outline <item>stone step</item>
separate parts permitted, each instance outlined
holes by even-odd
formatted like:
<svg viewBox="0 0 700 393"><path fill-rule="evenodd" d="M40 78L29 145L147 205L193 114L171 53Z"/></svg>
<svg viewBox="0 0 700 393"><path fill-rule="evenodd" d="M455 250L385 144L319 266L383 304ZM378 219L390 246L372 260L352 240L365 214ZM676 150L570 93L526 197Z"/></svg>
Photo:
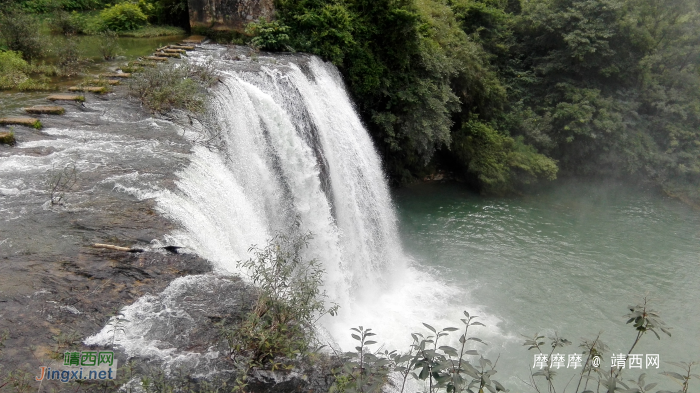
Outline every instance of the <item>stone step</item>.
<svg viewBox="0 0 700 393"><path fill-rule="evenodd" d="M154 61L133 61L129 63L129 65L136 66L143 66L154 67L156 66L156 62Z"/></svg>
<svg viewBox="0 0 700 393"><path fill-rule="evenodd" d="M143 58L147 60L157 61L164 62L162 61L167 61L168 59L167 57L153 56L147 56Z"/></svg>
<svg viewBox="0 0 700 393"><path fill-rule="evenodd" d="M106 73L99 75L104 78L129 78L133 75L130 73Z"/></svg>
<svg viewBox="0 0 700 393"><path fill-rule="evenodd" d="M121 83L120 80L99 79L98 79L95 79L84 82L84 83L92 85L102 85L107 84L112 86L114 85L118 85Z"/></svg>
<svg viewBox="0 0 700 393"><path fill-rule="evenodd" d="M82 95L62 94L55 94L47 97L47 100L54 101L69 101L84 102L86 98Z"/></svg>
<svg viewBox="0 0 700 393"><path fill-rule="evenodd" d="M187 45L170 45L169 48L174 49L179 49L189 51L195 50L195 46Z"/></svg>
<svg viewBox="0 0 700 393"><path fill-rule="evenodd" d="M189 44L201 44L206 38L205 36L197 35L193 35L182 41L182 43Z"/></svg>
<svg viewBox="0 0 700 393"><path fill-rule="evenodd" d="M13 132L0 132L0 144L5 144L10 145L12 146L16 144L16 142L15 137Z"/></svg>
<svg viewBox="0 0 700 393"><path fill-rule="evenodd" d="M22 117L10 117L6 118L0 118L0 125L21 125L31 127L38 129L42 128L42 125L38 118Z"/></svg>
<svg viewBox="0 0 700 393"><path fill-rule="evenodd" d="M173 49L167 48L163 50L162 51L162 52L169 53L175 53L182 54L186 53L186 51L182 49Z"/></svg>
<svg viewBox="0 0 700 393"><path fill-rule="evenodd" d="M65 113L65 109L61 106L57 106L39 105L40 106L27 107L23 108L25 112L32 114L48 114L61 115Z"/></svg>
<svg viewBox="0 0 700 393"><path fill-rule="evenodd" d="M74 92L88 92L98 94L103 94L107 92L107 88L103 86L72 86L74 87L69 87L68 90Z"/></svg>
<svg viewBox="0 0 700 393"><path fill-rule="evenodd" d="M178 53L174 53L160 52L156 52L158 53L154 53L154 56L166 57L173 58L179 58L182 56Z"/></svg>

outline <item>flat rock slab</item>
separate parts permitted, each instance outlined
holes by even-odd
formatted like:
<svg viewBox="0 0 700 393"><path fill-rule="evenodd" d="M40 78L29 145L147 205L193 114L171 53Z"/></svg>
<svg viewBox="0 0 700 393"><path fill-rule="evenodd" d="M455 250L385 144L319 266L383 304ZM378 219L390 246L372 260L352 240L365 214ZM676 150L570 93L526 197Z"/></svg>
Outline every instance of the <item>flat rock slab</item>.
<svg viewBox="0 0 700 393"><path fill-rule="evenodd" d="M190 51L195 50L195 47L190 45L170 45L169 48L174 49L179 49L187 51Z"/></svg>
<svg viewBox="0 0 700 393"><path fill-rule="evenodd" d="M163 48L162 52L169 53L173 53L182 54L186 53L186 50L181 49L177 49L168 48L164 49Z"/></svg>
<svg viewBox="0 0 700 393"><path fill-rule="evenodd" d="M187 43L191 44L192 43L197 44L201 44L206 38L205 36L197 35L193 35L182 41L183 43Z"/></svg>
<svg viewBox="0 0 700 393"><path fill-rule="evenodd" d="M61 115L65 113L65 109L60 106L48 106L42 105L40 106L27 107L23 108L25 112L33 114L50 114Z"/></svg>
<svg viewBox="0 0 700 393"><path fill-rule="evenodd" d="M105 84L112 85L118 85L121 83L120 80L99 79L98 79L94 79L94 80L87 81L86 83L94 85L101 85Z"/></svg>
<svg viewBox="0 0 700 393"><path fill-rule="evenodd" d="M164 57L176 58L180 58L180 54L178 53L177 53L158 52L154 54L155 56Z"/></svg>
<svg viewBox="0 0 700 393"><path fill-rule="evenodd" d="M102 74L99 76L106 78L129 78L133 75L130 73L104 73L106 74Z"/></svg>
<svg viewBox="0 0 700 393"><path fill-rule="evenodd" d="M54 101L76 101L81 102L85 101L85 97L81 95L67 94L54 94L56 95L51 95L47 97L47 100Z"/></svg>
<svg viewBox="0 0 700 393"><path fill-rule="evenodd" d="M164 62L162 61L167 61L168 59L167 57L153 56L146 56L145 59L155 61L159 61Z"/></svg>
<svg viewBox="0 0 700 393"><path fill-rule="evenodd" d="M36 128L38 129L42 127L41 123L38 118L22 117L9 117L7 118L0 118L0 124L5 125L21 125Z"/></svg>
<svg viewBox="0 0 700 393"><path fill-rule="evenodd" d="M103 94L107 92L107 91L106 87L102 86L75 86L67 88L70 91L77 91L94 93L99 94Z"/></svg>
<svg viewBox="0 0 700 393"><path fill-rule="evenodd" d="M143 66L154 67L156 66L156 62L154 61L133 61L129 63L129 65L134 66Z"/></svg>

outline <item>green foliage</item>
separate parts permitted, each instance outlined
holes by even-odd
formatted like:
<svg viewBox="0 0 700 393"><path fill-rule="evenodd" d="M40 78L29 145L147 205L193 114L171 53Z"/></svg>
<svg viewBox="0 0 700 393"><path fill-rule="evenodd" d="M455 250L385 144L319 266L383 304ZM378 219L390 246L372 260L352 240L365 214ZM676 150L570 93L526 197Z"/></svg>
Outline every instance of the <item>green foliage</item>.
<svg viewBox="0 0 700 393"><path fill-rule="evenodd" d="M204 110L204 89L211 86L217 79L212 69L207 65L197 65L184 62L177 64L173 63L163 64L156 67L146 69L134 77L129 84L130 94L140 99L144 106L151 111L163 114L176 109L186 110L192 112L200 112Z"/></svg>
<svg viewBox="0 0 700 393"><path fill-rule="evenodd" d="M139 4L126 2L116 4L113 6L104 10L99 15L108 29L116 32L134 30L147 24L148 17L143 11Z"/></svg>
<svg viewBox="0 0 700 393"><path fill-rule="evenodd" d="M44 43L39 31L40 31L38 21L30 15L20 12L10 11L5 13L0 12L0 38L7 49L21 53L23 58L29 60L38 58L44 54Z"/></svg>
<svg viewBox="0 0 700 393"><path fill-rule="evenodd" d="M451 393L462 392L475 393L509 391L494 378L497 363L485 358L473 345L487 345L479 338L471 334L471 328L484 325L466 311L462 320L463 330L454 346L444 344L450 334L461 329L450 327L439 330L428 324L423 323L429 334L412 333L413 342L406 354L395 351L372 351L370 347L377 344L370 329L353 327L351 337L358 342L354 352L344 353L344 366L334 371L335 382L330 391L334 393L353 393L358 392L375 393L384 392L387 384L392 383L392 390L403 393L408 391L407 380L412 379L424 382L424 392L433 393L442 392ZM644 393L651 392L659 383L645 383L646 374L642 373L634 379L623 380L624 367L614 365L610 368L601 365L609 349L602 341L599 334L594 340L583 339L580 348L581 361L580 374L562 381L560 386L555 366L549 361L558 349L572 344L570 341L555 334L547 343L544 336L537 334L525 340L524 345L529 350L534 350L544 357L543 366L532 372L530 381L526 382L533 391L544 392L566 391L569 386L575 386L574 393L615 392ZM657 311L650 309L646 297L641 305L629 306L630 314L625 316L635 329L636 337L627 354L620 354L625 364L645 333L653 331L660 340L657 330L670 336L669 330L661 320ZM700 378L693 369L697 362L667 362L683 372L660 372L680 386L679 393L688 393L691 380ZM655 393L671 393L665 389ZM390 381L388 377L391 373L395 376Z"/></svg>
<svg viewBox="0 0 700 393"><path fill-rule="evenodd" d="M289 34L288 36L289 27L282 24L278 21L273 21L269 22L263 19L261 19L256 22L251 23L246 26L246 33L253 36L249 44L255 48L263 50L280 51L289 49Z"/></svg>
<svg viewBox="0 0 700 393"><path fill-rule="evenodd" d="M700 28L700 6L694 1L569 0L565 1L539 1L526 4L518 21L518 58L510 62L524 78L511 78L518 94L512 98L525 105L523 113L530 113L541 120L538 128L540 140L530 138L533 122L522 121L512 132L522 132L526 141L539 147L559 161L565 173L574 174L643 177L663 187L668 193L697 199L700 195L700 147L696 142L700 136L700 72L700 40L695 32Z"/></svg>
<svg viewBox="0 0 700 393"><path fill-rule="evenodd" d="M532 146L524 144L522 137L512 138L501 134L488 124L473 119L464 123L461 131L456 133L451 147L452 151L464 164L467 172L477 177L485 192L495 194L505 194L514 191L514 185L520 185L531 184L540 179L552 180L556 178L558 168L555 161L537 152Z"/></svg>
<svg viewBox="0 0 700 393"><path fill-rule="evenodd" d="M428 393L445 392L483 392L487 390L491 392L507 391L500 383L492 378L496 372L494 363L480 355L478 351L470 348L472 343L485 344L480 338L470 335L470 327L485 325L475 320L479 318L464 311L465 318L461 319L464 331L458 338L459 348L440 344L450 333L461 330L450 326L439 331L427 323L422 323L429 331L428 336L418 332L412 334L413 341L408 352L402 353L395 351L371 351L368 347L378 342L366 339L376 335L369 329L353 328L352 338L359 342L354 352L343 354L346 360L342 368L336 371L336 381L330 392L353 393L357 392L380 393L388 381L388 376L391 372L400 377L393 381L398 392L407 391L407 381L409 377L424 382Z"/></svg>
<svg viewBox="0 0 700 393"><path fill-rule="evenodd" d="M275 361L278 357L293 359L300 355L306 355L314 339L314 324L319 317L327 313L334 315L338 306L327 308L324 302L325 294L321 289L324 271L317 260L304 260L303 253L311 236L307 234L299 237L275 236L263 249L255 247L250 249L254 257L238 265L248 271L253 282L259 289L258 299L253 309L241 324L231 327L224 326L223 333L231 350L232 357L242 356L248 359L251 366L277 368Z"/></svg>
<svg viewBox="0 0 700 393"><path fill-rule="evenodd" d="M24 60L18 52L8 51L0 52L0 90L15 89L23 91L36 90L48 90L49 88L45 82L31 78L30 73L34 70L32 66Z"/></svg>

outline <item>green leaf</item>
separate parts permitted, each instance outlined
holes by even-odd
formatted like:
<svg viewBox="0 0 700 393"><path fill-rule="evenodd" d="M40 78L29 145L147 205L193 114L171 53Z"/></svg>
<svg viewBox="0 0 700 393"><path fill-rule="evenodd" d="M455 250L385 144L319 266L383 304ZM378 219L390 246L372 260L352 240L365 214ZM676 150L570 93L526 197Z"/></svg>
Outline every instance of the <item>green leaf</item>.
<svg viewBox="0 0 700 393"><path fill-rule="evenodd" d="M426 323L423 323L423 325L433 332L436 333L437 333L435 328L434 328Z"/></svg>
<svg viewBox="0 0 700 393"><path fill-rule="evenodd" d="M684 381L685 379L686 378L682 375L678 373L674 372L662 372L662 374Z"/></svg>

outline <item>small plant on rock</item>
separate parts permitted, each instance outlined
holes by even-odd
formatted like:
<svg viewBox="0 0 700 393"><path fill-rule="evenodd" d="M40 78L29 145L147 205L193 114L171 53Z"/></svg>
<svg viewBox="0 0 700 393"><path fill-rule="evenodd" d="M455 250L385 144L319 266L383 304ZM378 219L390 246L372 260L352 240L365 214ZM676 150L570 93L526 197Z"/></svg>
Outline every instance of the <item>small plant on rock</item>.
<svg viewBox="0 0 700 393"><path fill-rule="evenodd" d="M248 270L253 282L259 287L259 297L252 310L240 325L223 329L223 334L229 345L232 359L241 355L249 360L250 367L265 367L270 366L274 369L282 366L274 360L280 357L291 359L307 354L314 340L314 323L323 315L327 313L335 315L338 305L327 307L324 302L325 293L321 291L322 278L324 272L317 260L305 260L302 255L310 238L309 234L298 237L276 236L263 248L254 247L250 250L255 256L239 265Z"/></svg>
<svg viewBox="0 0 700 393"><path fill-rule="evenodd" d="M57 205L61 205L65 200L65 195L72 190L77 182L77 170L74 164L69 164L60 170L52 169L49 174L47 182L47 190L50 197L50 202L52 206Z"/></svg>

